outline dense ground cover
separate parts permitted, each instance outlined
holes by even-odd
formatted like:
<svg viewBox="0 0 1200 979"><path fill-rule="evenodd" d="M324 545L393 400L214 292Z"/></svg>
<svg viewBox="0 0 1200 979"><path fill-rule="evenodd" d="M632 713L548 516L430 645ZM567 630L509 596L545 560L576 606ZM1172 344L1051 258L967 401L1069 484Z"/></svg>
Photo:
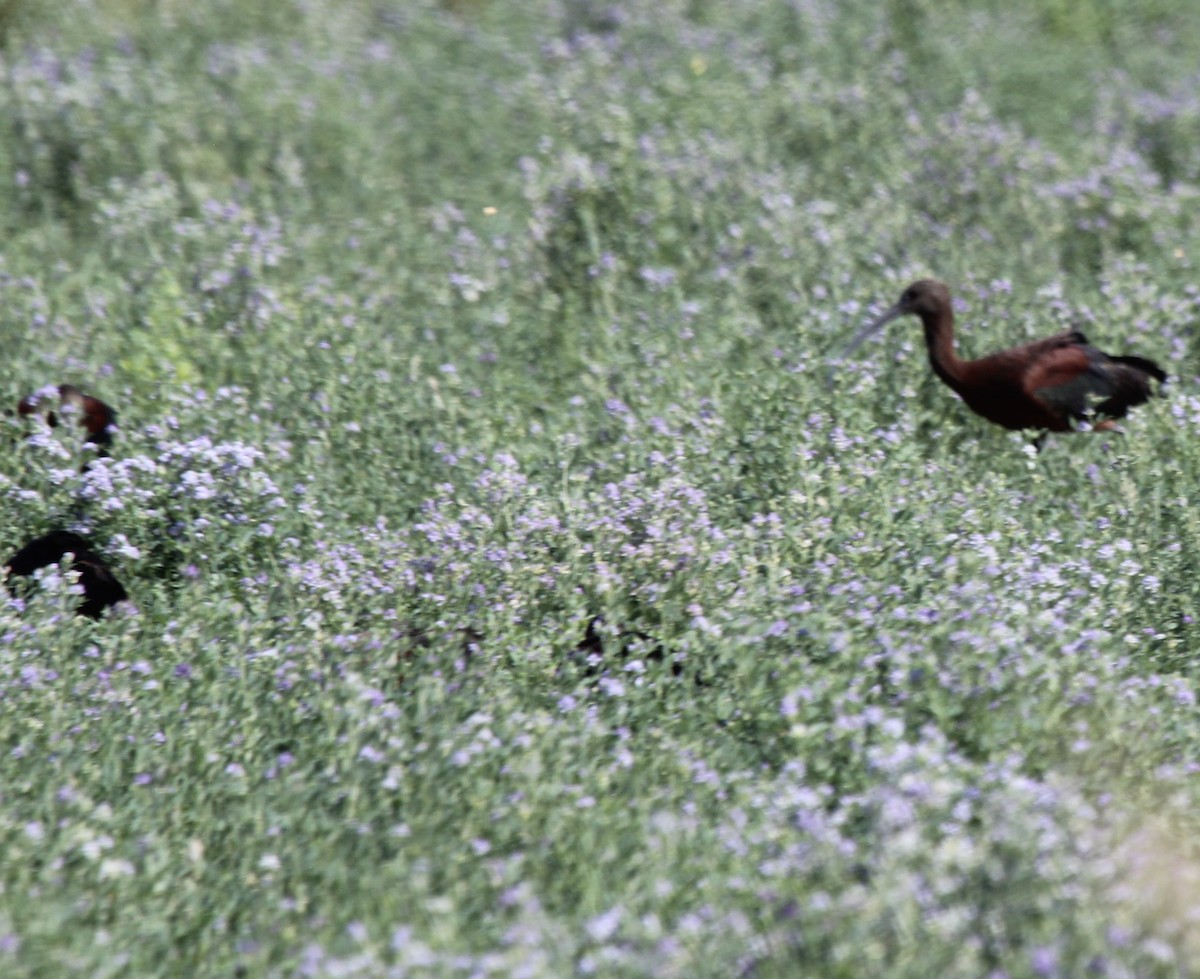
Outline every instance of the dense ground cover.
<svg viewBox="0 0 1200 979"><path fill-rule="evenodd" d="M60 574L28 601L0 607L0 974L122 975L1168 976L1200 971L1196 673L1200 392L1196 382L1200 163L1200 15L1188 1L791 3L215 2L108 0L62 4L0 3L0 328L4 398L69 380L117 405L122 426L113 455L80 473L79 434L62 427L27 440L11 418L0 457L0 554L53 526L83 531L111 560L138 606L97 623L75 618ZM837 347L910 279L931 273L953 283L972 356L1074 323L1103 346L1157 358L1174 376L1168 396L1137 411L1121 436L1057 436L1043 453L970 415L928 372L917 329L903 324L833 367ZM578 647L596 615L609 655L590 665Z"/></svg>

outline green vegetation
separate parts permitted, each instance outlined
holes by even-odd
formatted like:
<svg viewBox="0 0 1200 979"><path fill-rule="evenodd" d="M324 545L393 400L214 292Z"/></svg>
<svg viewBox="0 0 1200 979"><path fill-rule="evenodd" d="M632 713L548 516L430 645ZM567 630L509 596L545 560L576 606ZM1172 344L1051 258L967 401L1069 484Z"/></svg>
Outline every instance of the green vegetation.
<svg viewBox="0 0 1200 979"><path fill-rule="evenodd" d="M75 618L68 571L50 569L33 597L0 606L0 974L7 976L1172 976L1200 971L1200 802L1196 651L1200 646L1200 403L1195 350L1200 291L1200 8L1187 0L664 2L132 0L0 0L0 392L8 404L48 384L74 383L118 408L114 455L80 472L79 430L0 419L0 559L51 527L76 529L106 554L136 603L96 623ZM970 414L930 373L912 320L837 363L840 346L912 278L944 278L962 302L960 348L974 356L1073 324L1104 348L1156 358L1174 375L1167 396L1134 412L1123 435L1054 436L1044 452ZM580 647L594 616L604 656Z"/></svg>

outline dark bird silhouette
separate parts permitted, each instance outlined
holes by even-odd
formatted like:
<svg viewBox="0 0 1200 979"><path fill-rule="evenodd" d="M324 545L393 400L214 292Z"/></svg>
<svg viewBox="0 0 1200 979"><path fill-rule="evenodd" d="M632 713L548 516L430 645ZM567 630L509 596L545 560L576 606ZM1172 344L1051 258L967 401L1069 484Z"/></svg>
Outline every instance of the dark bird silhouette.
<svg viewBox="0 0 1200 979"><path fill-rule="evenodd" d="M94 444L97 448L97 455L103 457L108 455L108 447L112 445L116 414L110 406L99 399L85 393L73 385L63 384L58 386L59 411L70 406L79 412L79 425L85 429L84 444ZM46 408L37 394L25 397L18 403L17 412L22 418L42 413L48 425L53 428L59 424L58 413L52 408Z"/></svg>
<svg viewBox="0 0 1200 979"><path fill-rule="evenodd" d="M585 667L583 675L591 678L605 671L611 665L611 657L615 655L623 664L636 651L650 663L661 664L667 656L662 643L647 634L634 630L611 631L606 628L606 619L597 614L588 620L583 640L573 649L572 660L581 661ZM683 673L683 665L677 661L671 661L670 668L672 676L677 677ZM697 684L703 685L698 675Z"/></svg>
<svg viewBox="0 0 1200 979"><path fill-rule="evenodd" d="M1168 375L1152 360L1130 355L1112 356L1091 345L1081 331L1071 330L975 360L960 360L954 347L954 317L948 288L941 282L925 279L908 286L894 306L858 333L846 349L846 354L893 319L907 315L917 316L922 322L930 363L935 374L960 397L973 412L1008 429L1036 429L1056 432L1074 430L1080 422L1089 422L1095 430L1113 429L1129 409L1146 401L1153 393L1153 380L1165 383Z"/></svg>
<svg viewBox="0 0 1200 979"><path fill-rule="evenodd" d="M104 561L93 551L86 540L74 533L59 530L48 533L29 542L4 562L8 572L8 588L15 595L13 577L30 576L37 569L59 563L68 552L73 555L71 568L80 574L79 580L84 592L84 601L77 607L77 614L98 620L104 609L128 598L127 592Z"/></svg>

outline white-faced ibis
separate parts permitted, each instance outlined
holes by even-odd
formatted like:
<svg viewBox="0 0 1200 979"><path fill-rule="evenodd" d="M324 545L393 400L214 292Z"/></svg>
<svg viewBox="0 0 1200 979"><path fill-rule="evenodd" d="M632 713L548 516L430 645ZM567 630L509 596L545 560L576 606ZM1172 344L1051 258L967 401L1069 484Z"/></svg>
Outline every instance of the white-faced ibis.
<svg viewBox="0 0 1200 979"><path fill-rule="evenodd" d="M29 542L4 562L9 576L8 584L10 592L14 592L12 577L31 575L36 569L59 563L68 552L72 554L71 568L79 573L79 582L84 592L84 599L77 609L78 615L99 619L104 609L128 598L127 592L104 561L94 552L86 540L74 533L60 530L48 533Z"/></svg>
<svg viewBox="0 0 1200 979"><path fill-rule="evenodd" d="M1097 430L1112 429L1130 408L1145 402L1153 394L1152 378L1165 383L1168 375L1152 360L1130 355L1112 356L1091 345L1081 331L1071 330L975 360L960 360L954 347L954 320L949 289L941 282L924 278L905 289L897 303L861 331L846 348L847 353L887 323L901 316L914 315L921 320L932 369L975 413L1007 429L1039 429L1044 431L1068 431L1087 421Z"/></svg>
<svg viewBox="0 0 1200 979"><path fill-rule="evenodd" d="M108 405L99 399L85 393L73 385L62 384L57 387L59 410L69 407L79 411L79 425L87 431L83 443L96 445L99 456L106 456L108 447L112 444L112 433L116 420L116 412ZM58 426L58 416L54 408L44 406L44 395L40 392L21 399L17 407L18 415L28 417L39 413L43 414L48 425L53 428Z"/></svg>

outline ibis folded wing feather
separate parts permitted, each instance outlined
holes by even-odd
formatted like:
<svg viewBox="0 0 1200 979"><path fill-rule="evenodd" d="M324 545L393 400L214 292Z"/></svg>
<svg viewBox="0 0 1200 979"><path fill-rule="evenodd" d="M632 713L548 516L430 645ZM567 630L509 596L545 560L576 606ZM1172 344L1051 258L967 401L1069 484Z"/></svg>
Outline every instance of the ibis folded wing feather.
<svg viewBox="0 0 1200 979"><path fill-rule="evenodd" d="M1031 363L1024 379L1025 391L1055 411L1078 421L1095 415L1122 419L1130 408L1146 401L1152 395L1151 378L1166 381L1166 374L1152 361L1133 356L1111 356L1084 342L1055 348Z"/></svg>

